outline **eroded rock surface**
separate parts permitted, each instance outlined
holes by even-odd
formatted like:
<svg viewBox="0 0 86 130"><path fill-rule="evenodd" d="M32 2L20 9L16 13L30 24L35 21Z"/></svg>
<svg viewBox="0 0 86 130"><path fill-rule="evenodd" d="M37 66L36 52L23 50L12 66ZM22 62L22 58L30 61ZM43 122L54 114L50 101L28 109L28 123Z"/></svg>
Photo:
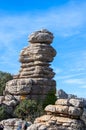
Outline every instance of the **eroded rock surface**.
<svg viewBox="0 0 86 130"><path fill-rule="evenodd" d="M15 118L11 119L6 119L0 122L0 125L1 123L4 127L4 130L17 130L18 126L21 122L22 125L25 121L21 119ZM30 127L31 123L32 122L27 122Z"/></svg>
<svg viewBox="0 0 86 130"><path fill-rule="evenodd" d="M6 83L6 87L4 92L5 98L6 99L2 102L5 104L9 104L8 105L12 104L16 105L16 101L14 101L14 99L10 99L14 97L14 98L19 101L23 96L23 98L27 98L31 99L38 100L39 98L43 100L45 98L49 91L56 91L56 83L54 79L53 79L55 74L50 66L50 62L52 62L56 54L56 52L54 48L51 45L52 42L54 37L52 33L45 29L41 29L43 30L37 31L33 33L29 36L29 42L30 42L29 46L25 47L20 53L20 57L19 59L21 63L21 65L20 69L19 74L14 76L13 80L11 80ZM4 98L1 98L1 103L3 99ZM12 97L7 96L9 95L12 96ZM9 97L9 101L8 99Z"/></svg>
<svg viewBox="0 0 86 130"><path fill-rule="evenodd" d="M33 123L29 128L28 126L28 130L86 130L85 124L84 123L80 118L81 114L82 116L83 110L83 105L84 105L82 100L76 99L58 99L55 104L56 105L50 105L46 106L45 111L46 111L46 115L40 116L42 117L36 118L36 120L34 121L34 125Z"/></svg>

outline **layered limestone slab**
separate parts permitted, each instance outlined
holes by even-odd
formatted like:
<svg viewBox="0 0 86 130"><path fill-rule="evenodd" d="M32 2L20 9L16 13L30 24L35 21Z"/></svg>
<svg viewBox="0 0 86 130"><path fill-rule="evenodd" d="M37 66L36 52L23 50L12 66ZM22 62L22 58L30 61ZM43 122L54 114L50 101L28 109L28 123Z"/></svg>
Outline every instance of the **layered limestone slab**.
<svg viewBox="0 0 86 130"><path fill-rule="evenodd" d="M24 124L25 122L26 121L16 118L12 118L14 119L6 119L0 122L0 125L1 123L4 127L4 130L17 130L19 125L20 124ZM30 122L27 122L29 126L33 123Z"/></svg>
<svg viewBox="0 0 86 130"><path fill-rule="evenodd" d="M31 94L29 93L34 94L45 94L46 95L49 91L53 90L56 91L56 86L55 88L56 84L54 80L43 79L43 77L41 80L41 78L37 80L36 78L32 80L31 78L25 78L27 79L23 78L25 79L14 79L6 83L6 86L5 91L11 94L17 95L20 94L20 95L23 94Z"/></svg>
<svg viewBox="0 0 86 130"><path fill-rule="evenodd" d="M43 99L45 98L49 91L56 91L56 84L55 80L53 80L55 74L50 66L50 62L52 62L56 54L56 53L55 49L51 46L51 44L53 40L53 34L47 30L45 29L41 29L43 30L37 31L33 33L29 36L29 46L26 47L22 49L22 51L20 53L20 57L19 59L21 63L20 71L19 71L18 75L15 75L13 80L9 81L6 85L5 92L6 93L18 96L18 95L25 96L32 99L36 99L36 96L38 99L38 95L42 97L43 95Z"/></svg>
<svg viewBox="0 0 86 130"><path fill-rule="evenodd" d="M55 130L85 130L85 127L83 121L69 118L65 117L58 117L50 115L43 115L45 116L41 116L41 117L36 119L34 123L35 124L32 124L29 128L28 126L28 130L33 130L33 128L36 128L34 130L41 130L39 129L43 127L46 128L46 130L52 130L50 129ZM44 128L43 130L45 130Z"/></svg>
<svg viewBox="0 0 86 130"><path fill-rule="evenodd" d="M81 103L83 107L83 101L82 101L78 99L58 99L55 103L55 105L49 105L45 107L45 110L48 114L49 112L53 113L63 116L68 116L68 117L72 116L74 118L78 118L82 115L83 111L82 107L81 109ZM70 102L71 100L71 104ZM79 105L76 105L77 104Z"/></svg>
<svg viewBox="0 0 86 130"><path fill-rule="evenodd" d="M52 33L45 29L41 29L43 30L37 31L33 33L29 36L29 42L34 43L38 43L36 42L43 43L50 43L48 44L52 43L54 37Z"/></svg>
<svg viewBox="0 0 86 130"><path fill-rule="evenodd" d="M49 105L45 107L45 110L47 114L42 116L35 119L34 124L33 124L27 129L29 130L33 130L35 127L35 130L42 130L39 128L44 128L44 130L46 129L47 130L86 130L86 128L84 122L80 119L80 115L81 116L83 112L83 108L80 106L83 106L83 102L81 100L77 99L58 99L55 103L55 105Z"/></svg>

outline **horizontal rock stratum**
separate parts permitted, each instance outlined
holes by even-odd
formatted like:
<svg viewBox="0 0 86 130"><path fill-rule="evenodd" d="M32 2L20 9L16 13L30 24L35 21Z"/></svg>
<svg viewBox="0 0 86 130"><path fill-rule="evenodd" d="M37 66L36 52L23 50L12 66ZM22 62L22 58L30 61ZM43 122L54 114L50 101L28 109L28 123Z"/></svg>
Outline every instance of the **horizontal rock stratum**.
<svg viewBox="0 0 86 130"><path fill-rule="evenodd" d="M80 118L81 114L82 116L83 110L83 106L84 104L82 100L76 99L58 99L55 104L56 105L49 105L45 107L45 109L46 115L44 115L35 119L34 124L32 124L29 128L28 126L28 130L86 130L85 124L84 123Z"/></svg>
<svg viewBox="0 0 86 130"><path fill-rule="evenodd" d="M20 97L22 96L26 98L37 100L39 99L39 96L42 101L51 90L56 91L56 81L53 79L55 75L55 71L54 73L53 70L50 66L50 61L51 63L56 55L56 52L54 48L51 45L52 42L54 37L52 33L49 31L45 29L43 29L32 33L29 37L29 46L26 47L20 52L20 56L19 61L21 62L21 66L19 72L19 74L14 76L14 79L6 83L5 94L6 94L14 95L18 100L20 95Z"/></svg>

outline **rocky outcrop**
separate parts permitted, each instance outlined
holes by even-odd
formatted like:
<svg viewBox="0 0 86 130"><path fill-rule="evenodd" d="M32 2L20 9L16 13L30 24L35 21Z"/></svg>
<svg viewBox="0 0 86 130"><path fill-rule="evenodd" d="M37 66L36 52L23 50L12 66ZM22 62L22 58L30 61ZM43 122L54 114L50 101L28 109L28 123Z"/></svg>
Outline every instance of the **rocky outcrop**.
<svg viewBox="0 0 86 130"><path fill-rule="evenodd" d="M56 91L56 83L54 79L53 78L55 74L50 66L50 62L52 62L56 54L56 52L54 48L51 45L52 42L54 37L52 33L45 29L39 31L37 31L33 33L29 36L29 39L30 45L24 48L20 53L20 59L19 59L21 63L21 67L18 75L15 75L13 78L13 80L11 80L6 83L6 87L4 93L3 91L4 96L2 97L0 97L0 103L7 104L5 105L11 106L13 107L17 105L18 101L22 101L20 100L26 98L31 99L38 100L39 98L43 100L45 98L49 91Z"/></svg>
<svg viewBox="0 0 86 130"><path fill-rule="evenodd" d="M85 107L82 115L81 118L84 122L85 124L85 128L86 126L86 109Z"/></svg>
<svg viewBox="0 0 86 130"><path fill-rule="evenodd" d="M60 88L57 92L57 94L58 98L63 99L67 99L68 98L68 94L64 91L61 89Z"/></svg>
<svg viewBox="0 0 86 130"><path fill-rule="evenodd" d="M65 90L60 89L57 91L57 95L59 99L63 99L61 98L66 99L72 99L70 98L82 100L84 105L83 106L83 113L80 118L80 119L84 121L85 125L86 128L86 99L84 98L80 98L76 96L78 95L68 94L64 91Z"/></svg>
<svg viewBox="0 0 86 130"><path fill-rule="evenodd" d="M0 122L0 125L1 123L4 127L4 130L17 130L18 126L21 122L22 125L25 121L17 118L12 118L14 119L7 119ZM27 122L28 124L29 127L31 124L31 122Z"/></svg>
<svg viewBox="0 0 86 130"><path fill-rule="evenodd" d="M10 94L6 94L8 95L0 96L0 105L5 105L9 107L13 107L17 105L18 104L18 100L12 95Z"/></svg>
<svg viewBox="0 0 86 130"><path fill-rule="evenodd" d="M40 129L44 130L46 129L47 130L86 130L85 124L84 123L80 118L81 114L82 116L83 110L83 105L84 105L82 100L76 99L58 99L55 104L56 105L50 105L46 106L45 111L46 111L46 115L40 116L42 117L36 118L36 119L33 125L32 125L27 129L30 130L42 130Z"/></svg>
<svg viewBox="0 0 86 130"><path fill-rule="evenodd" d="M72 94L67 94L64 90L60 89L57 91L57 94L58 98L63 99L65 99L70 98L68 99L73 98L78 98L76 95ZM85 103L84 102L84 104L85 104Z"/></svg>

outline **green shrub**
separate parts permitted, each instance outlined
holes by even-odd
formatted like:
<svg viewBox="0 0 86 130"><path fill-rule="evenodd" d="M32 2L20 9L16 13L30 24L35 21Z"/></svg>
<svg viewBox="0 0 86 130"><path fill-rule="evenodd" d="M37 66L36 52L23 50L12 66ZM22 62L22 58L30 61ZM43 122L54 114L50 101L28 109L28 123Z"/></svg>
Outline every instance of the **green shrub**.
<svg viewBox="0 0 86 130"><path fill-rule="evenodd" d="M36 117L40 116L40 113L42 113L42 106L37 104L37 102L33 100L31 100L25 99L21 101L19 105L17 105L17 107L15 109L14 113L15 117L22 118L23 119L27 119L33 122Z"/></svg>
<svg viewBox="0 0 86 130"><path fill-rule="evenodd" d="M6 84L6 82L7 82L12 79L13 79L12 75L9 73L4 72L0 71L0 96L3 95L3 92L5 88Z"/></svg>
<svg viewBox="0 0 86 130"><path fill-rule="evenodd" d="M13 117L12 116L12 115L8 113L7 108L7 107L2 105L1 107L0 105L0 121L6 119Z"/></svg>
<svg viewBox="0 0 86 130"><path fill-rule="evenodd" d="M28 119L28 120L33 122L35 119L36 118L44 114L44 109L47 105L52 104L54 104L57 98L56 99L55 92L54 91L50 91L47 95L44 101L39 101L37 102L33 100L25 99L20 102L19 105L17 105L14 111L15 118L16 117L24 119Z"/></svg>
<svg viewBox="0 0 86 130"><path fill-rule="evenodd" d="M44 101L43 102L43 110L47 105L51 104L55 104L55 102L57 99L57 98L55 94L55 90L54 92L53 90L49 92L46 97Z"/></svg>

